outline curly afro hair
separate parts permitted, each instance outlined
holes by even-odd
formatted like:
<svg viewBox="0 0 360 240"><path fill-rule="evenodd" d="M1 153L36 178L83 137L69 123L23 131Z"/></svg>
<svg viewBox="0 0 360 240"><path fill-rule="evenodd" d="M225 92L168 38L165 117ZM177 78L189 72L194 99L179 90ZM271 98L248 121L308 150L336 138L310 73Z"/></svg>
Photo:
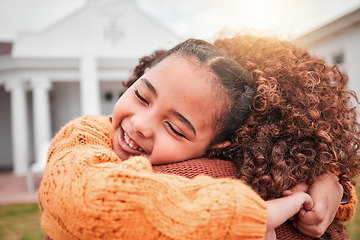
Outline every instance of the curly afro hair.
<svg viewBox="0 0 360 240"><path fill-rule="evenodd" d="M236 164L238 172L238 178L242 179L254 188L263 198L268 199L279 197L283 191L292 187L301 181L311 185L315 178L331 170L337 172L342 177L345 173L349 178L353 178L360 173L359 151L360 133L355 106L358 102L355 92L347 89L348 76L342 73L337 66L329 66L321 59L312 55L307 51L290 42L272 38L266 38L240 34L230 38L220 38L213 44L223 50L251 73L258 86L253 105L254 109L245 124L238 129L236 142L231 146L232 158Z"/></svg>
<svg viewBox="0 0 360 240"><path fill-rule="evenodd" d="M251 74L257 85L257 95L254 99L253 109L245 123L238 128L237 135L231 146L221 151L213 151L205 153L207 157L229 159L235 162L237 170L237 178L242 179L247 183L265 199L280 197L283 191L292 187L301 181L310 184L319 176L331 170L339 174L342 183L346 184L346 176L352 179L358 175L360 171L359 149L360 135L357 114L355 107L358 101L355 93L347 89L348 76L341 73L338 67L328 65L321 59L311 55L307 50L303 49L288 41L284 41L274 38L257 37L253 35L238 35L228 38L224 37L216 40L213 44L243 66ZM166 51L158 50L153 55L143 57L126 84L128 87L140 77L148 67L159 58Z"/></svg>

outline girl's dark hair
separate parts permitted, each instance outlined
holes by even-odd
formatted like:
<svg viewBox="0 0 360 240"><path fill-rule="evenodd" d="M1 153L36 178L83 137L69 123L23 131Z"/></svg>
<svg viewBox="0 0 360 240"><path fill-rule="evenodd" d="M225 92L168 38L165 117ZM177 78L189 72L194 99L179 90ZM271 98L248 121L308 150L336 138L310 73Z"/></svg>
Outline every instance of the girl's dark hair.
<svg viewBox="0 0 360 240"><path fill-rule="evenodd" d="M141 58L139 64L134 70L132 75L129 79L129 81L124 85L128 87L143 75L146 68L151 68L167 57L173 54L182 54L186 56L195 58L200 65L213 73L221 87L227 94L223 99L230 98L231 102L227 101L222 101L230 106L225 106L220 115L216 121L215 129L218 133L212 143L219 143L225 141L234 141L235 133L239 126L243 124L249 113L252 103L253 98L256 93L256 86L251 76L239 63L228 57L221 51L217 49L211 44L203 40L189 39L179 44L173 48L167 51L157 51L152 55Z"/></svg>

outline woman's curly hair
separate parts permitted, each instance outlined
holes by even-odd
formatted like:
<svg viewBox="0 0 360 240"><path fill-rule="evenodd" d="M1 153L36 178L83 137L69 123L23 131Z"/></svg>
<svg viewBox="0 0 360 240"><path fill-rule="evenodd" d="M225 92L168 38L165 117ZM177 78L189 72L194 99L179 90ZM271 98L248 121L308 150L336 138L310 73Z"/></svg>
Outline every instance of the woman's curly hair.
<svg viewBox="0 0 360 240"><path fill-rule="evenodd" d="M311 55L305 50L290 42L272 38L257 37L252 35L237 35L230 38L220 38L213 44L243 66L250 73L257 84L257 94L253 103L253 109L244 125L239 126L235 140L230 147L218 152L211 152L208 157L230 159L235 162L239 178L247 183L265 199L280 197L283 191L292 187L301 181L311 185L315 178L331 170L336 172L341 176L346 175L352 179L360 173L359 147L360 139L359 125L355 107L358 101L355 93L347 89L348 76L341 73L338 67L328 65L321 59ZM127 88L140 77L148 67L166 51L159 50L152 55L141 58L139 64L126 84Z"/></svg>
<svg viewBox="0 0 360 240"><path fill-rule="evenodd" d="M360 171L359 151L360 135L356 107L358 102L355 92L347 89L348 76L342 73L337 66L326 65L323 60L309 54L309 52L287 41L282 41L278 39L257 37L250 35L236 35L230 38L220 38L213 44L221 49L238 62L251 73L258 86L257 95L254 100L252 112L244 125L238 129L236 142L231 146L232 158L236 164L239 177L253 187L263 198L268 199L279 197L283 191L292 187L300 182L311 184L315 178L331 170L337 172L341 177L345 174L350 178L354 178Z"/></svg>

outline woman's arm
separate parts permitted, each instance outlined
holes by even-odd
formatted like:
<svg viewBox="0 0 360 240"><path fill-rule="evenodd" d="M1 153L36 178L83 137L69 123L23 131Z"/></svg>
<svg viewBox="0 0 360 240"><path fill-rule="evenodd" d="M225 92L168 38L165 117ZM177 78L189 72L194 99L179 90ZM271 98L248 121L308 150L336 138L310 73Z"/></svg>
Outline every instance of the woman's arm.
<svg viewBox="0 0 360 240"><path fill-rule="evenodd" d="M330 172L320 177L309 187L304 184L299 184L289 191L285 191L284 194L287 195L292 192L303 191L308 192L313 199L314 203L314 207L310 209L301 209L299 213L293 219L293 225L303 233L314 237L318 237L322 236L330 224L333 222L334 218L337 218L341 220L351 219L355 212L356 198L353 188L352 191L352 195L346 204L342 205L340 204L344 191L343 187L339 182L338 178L334 173Z"/></svg>
<svg viewBox="0 0 360 240"><path fill-rule="evenodd" d="M39 191L39 202L42 212L42 225L46 233L53 239L117 239L121 238L134 239L185 239L223 239L228 238L251 239L263 239L266 230L267 212L265 202L250 188L239 181L227 179L215 179L201 175L191 180L179 176L153 173L151 165L147 159L140 157L135 157L126 161L121 161L111 149L112 139L112 128L110 123L106 123L105 118L88 116L72 122L62 129L55 137L50 148L48 162Z"/></svg>

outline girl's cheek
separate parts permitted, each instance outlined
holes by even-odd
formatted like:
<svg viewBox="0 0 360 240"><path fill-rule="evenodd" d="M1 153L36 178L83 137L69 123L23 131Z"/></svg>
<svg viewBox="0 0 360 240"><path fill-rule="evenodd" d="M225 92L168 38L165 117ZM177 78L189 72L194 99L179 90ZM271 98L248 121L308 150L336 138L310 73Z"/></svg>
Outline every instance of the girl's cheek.
<svg viewBox="0 0 360 240"><path fill-rule="evenodd" d="M113 124L114 127L118 126L118 125L120 122L122 117L122 113L123 109L119 105L115 105L113 112L112 120Z"/></svg>

